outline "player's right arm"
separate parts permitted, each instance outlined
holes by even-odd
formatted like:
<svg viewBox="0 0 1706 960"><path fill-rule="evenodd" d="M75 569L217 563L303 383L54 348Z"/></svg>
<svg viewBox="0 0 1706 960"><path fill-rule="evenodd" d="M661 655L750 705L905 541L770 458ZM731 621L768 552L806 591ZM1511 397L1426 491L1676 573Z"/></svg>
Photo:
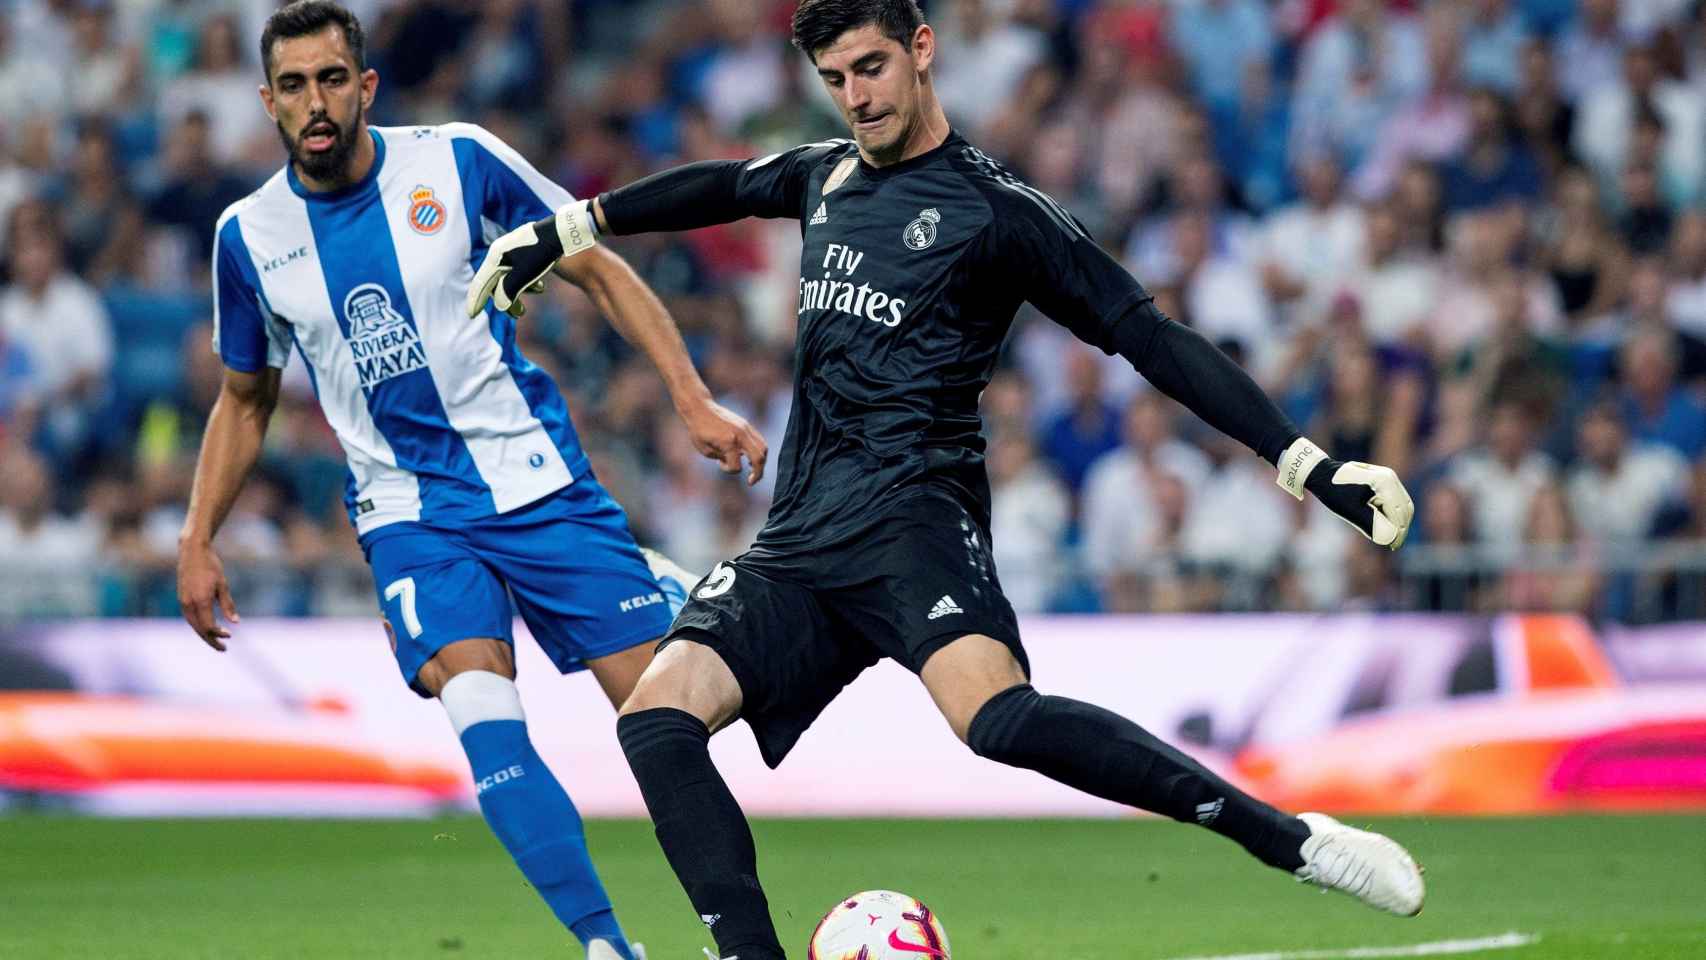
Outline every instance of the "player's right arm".
<svg viewBox="0 0 1706 960"><path fill-rule="evenodd" d="M215 603L228 622L240 620L221 563L212 542L259 457L267 427L278 398L280 370L268 366L252 374L228 369L205 431L185 523L179 536L178 589L181 613L196 632L214 649L223 651L230 632L216 621Z"/></svg>
<svg viewBox="0 0 1706 960"><path fill-rule="evenodd" d="M230 632L217 622L215 604L228 622L237 622L238 615L213 539L231 509L245 481L260 456L264 436L279 395L280 372L289 357L290 333L268 308L236 217L229 210L218 223L212 269L214 296L214 346L226 368L220 393L209 416L197 462L189 506L179 538L178 590L181 613L200 637L216 650L223 651Z"/></svg>
<svg viewBox="0 0 1706 960"><path fill-rule="evenodd" d="M826 141L755 159L700 161L661 171L589 200L573 200L558 207L552 215L523 225L492 242L470 288L466 306L471 317L490 299L500 308L519 315L522 294L539 291L545 276L563 257L571 257L596 245L601 234L623 235L691 230L752 217L801 217L804 195L812 169L831 153L841 149L845 141Z"/></svg>

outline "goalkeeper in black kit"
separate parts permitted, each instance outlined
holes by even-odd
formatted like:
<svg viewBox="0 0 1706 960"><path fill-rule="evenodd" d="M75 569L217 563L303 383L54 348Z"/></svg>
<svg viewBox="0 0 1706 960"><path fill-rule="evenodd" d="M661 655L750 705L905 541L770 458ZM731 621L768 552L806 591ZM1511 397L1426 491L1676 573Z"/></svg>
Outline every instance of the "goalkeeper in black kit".
<svg viewBox="0 0 1706 960"><path fill-rule="evenodd" d="M1096 706L1035 691L1013 613L990 558L990 504L977 406L1018 306L1028 301L1086 342L1128 359L1151 383L1276 466L1278 483L1297 498L1309 492L1379 545L1397 548L1412 518L1412 501L1391 469L1335 460L1305 438L1247 375L1201 336L1157 311L1149 294L1057 202L1018 179L951 129L931 87L935 37L912 0L804 0L793 18L794 42L812 61L854 136L751 160L690 163L564 208L495 242L469 293L471 309L490 299L513 311L559 257L596 244L598 235L685 230L752 216L800 220L802 239L794 396L768 522L749 551L718 565L698 584L618 718L619 736L667 857L725 959L783 958L757 872L753 840L743 813L709 758L708 737L738 718L748 720L767 764L777 766L824 707L859 673L886 655L918 675L956 735L979 756L1029 769L1093 795L1206 827L1235 841L1264 863L1399 915L1415 915L1425 898L1421 870L1398 843L1315 814L1289 815L1243 793L1129 720Z"/></svg>

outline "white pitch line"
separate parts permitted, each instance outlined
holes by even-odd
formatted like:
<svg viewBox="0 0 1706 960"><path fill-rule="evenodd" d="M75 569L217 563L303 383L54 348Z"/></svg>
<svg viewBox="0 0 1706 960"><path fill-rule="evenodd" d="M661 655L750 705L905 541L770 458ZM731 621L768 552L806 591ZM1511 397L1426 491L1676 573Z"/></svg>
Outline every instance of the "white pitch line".
<svg viewBox="0 0 1706 960"><path fill-rule="evenodd" d="M1401 946L1381 947L1374 946L1321 950L1288 951L1172 958L1172 960L1366 960L1370 958L1426 957L1515 948L1532 944L1541 939L1536 935L1510 932L1505 934L1473 939L1445 940Z"/></svg>

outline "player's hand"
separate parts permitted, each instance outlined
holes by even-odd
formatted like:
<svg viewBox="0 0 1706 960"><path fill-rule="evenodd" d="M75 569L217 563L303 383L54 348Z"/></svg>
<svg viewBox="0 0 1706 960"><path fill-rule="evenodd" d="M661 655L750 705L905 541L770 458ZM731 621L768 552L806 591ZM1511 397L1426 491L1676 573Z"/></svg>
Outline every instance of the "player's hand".
<svg viewBox="0 0 1706 960"><path fill-rule="evenodd" d="M228 630L217 622L215 604L228 623L236 624L240 621L221 562L210 544L180 544L177 581L180 609L187 622L206 643L217 651L227 650L223 640L231 636Z"/></svg>
<svg viewBox="0 0 1706 960"><path fill-rule="evenodd" d="M478 317L488 300L513 316L520 317L526 312L522 294L543 292L546 276L559 259L579 253L597 244L597 234L589 201L580 200L565 204L554 215L522 226L500 237L492 243L467 292L465 306L469 318Z"/></svg>
<svg viewBox="0 0 1706 960"><path fill-rule="evenodd" d="M711 400L707 399L679 410L696 449L705 457L719 462L723 471L732 474L740 472L743 454L750 466L747 478L749 486L757 483L763 476L769 450L762 437L745 419Z"/></svg>
<svg viewBox="0 0 1706 960"><path fill-rule="evenodd" d="M1404 541L1414 513L1413 501L1394 471L1389 468L1355 461L1341 462L1332 459L1311 441L1300 437L1289 446L1280 458L1277 484L1301 500L1305 488L1331 510L1376 544L1396 550Z"/></svg>

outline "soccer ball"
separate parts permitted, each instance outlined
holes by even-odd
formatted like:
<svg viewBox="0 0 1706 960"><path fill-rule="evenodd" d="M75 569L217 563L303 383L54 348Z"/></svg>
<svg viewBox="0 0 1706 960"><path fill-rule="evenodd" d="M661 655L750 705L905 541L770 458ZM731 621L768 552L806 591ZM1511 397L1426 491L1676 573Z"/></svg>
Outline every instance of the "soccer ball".
<svg viewBox="0 0 1706 960"><path fill-rule="evenodd" d="M949 942L942 925L932 911L916 898L890 891L877 890L857 893L845 898L825 915L812 934L808 948L809 960L949 960Z"/></svg>

